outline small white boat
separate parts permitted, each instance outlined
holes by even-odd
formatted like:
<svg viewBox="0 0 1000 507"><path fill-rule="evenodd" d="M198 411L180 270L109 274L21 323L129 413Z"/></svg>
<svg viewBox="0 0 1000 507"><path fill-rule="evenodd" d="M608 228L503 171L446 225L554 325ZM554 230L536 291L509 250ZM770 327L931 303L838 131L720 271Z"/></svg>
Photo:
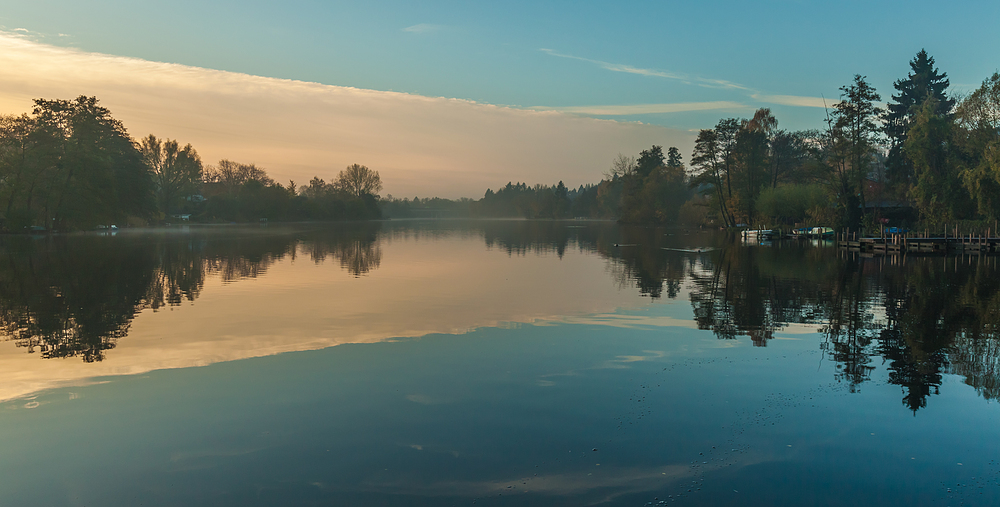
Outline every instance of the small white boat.
<svg viewBox="0 0 1000 507"><path fill-rule="evenodd" d="M829 227L813 227L810 233L812 237L819 238L824 238L833 237L835 230Z"/></svg>
<svg viewBox="0 0 1000 507"><path fill-rule="evenodd" d="M774 236L774 231L770 229L750 229L742 231L741 235L744 240L759 240L770 239Z"/></svg>

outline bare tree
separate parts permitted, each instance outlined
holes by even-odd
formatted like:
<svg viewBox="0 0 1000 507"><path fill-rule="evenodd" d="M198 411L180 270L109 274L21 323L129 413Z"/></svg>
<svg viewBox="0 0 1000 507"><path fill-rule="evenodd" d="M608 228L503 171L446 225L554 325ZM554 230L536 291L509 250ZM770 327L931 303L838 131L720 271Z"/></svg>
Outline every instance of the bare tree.
<svg viewBox="0 0 1000 507"><path fill-rule="evenodd" d="M378 172L372 170L365 166L357 164L352 164L338 174L337 178L333 184L338 189L358 197L366 195L375 195L382 190L383 186Z"/></svg>
<svg viewBox="0 0 1000 507"><path fill-rule="evenodd" d="M617 177L621 177L628 176L634 173L636 169L636 158L619 153L613 161L609 172L604 174L606 179L611 180Z"/></svg>
<svg viewBox="0 0 1000 507"><path fill-rule="evenodd" d="M270 186L275 183L273 179L269 177L264 169L258 167L253 164L244 164L231 161L227 159L219 160L218 166L209 166L205 171L204 181L211 183L221 183L222 185L231 196L234 193L245 183L249 181L257 181L266 186Z"/></svg>

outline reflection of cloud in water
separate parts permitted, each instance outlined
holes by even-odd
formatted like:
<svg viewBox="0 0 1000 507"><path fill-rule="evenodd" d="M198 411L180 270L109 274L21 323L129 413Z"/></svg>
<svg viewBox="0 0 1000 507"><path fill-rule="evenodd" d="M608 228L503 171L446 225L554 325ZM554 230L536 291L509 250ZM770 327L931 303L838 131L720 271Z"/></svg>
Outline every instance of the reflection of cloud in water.
<svg viewBox="0 0 1000 507"><path fill-rule="evenodd" d="M611 369L626 369L630 368L629 363L640 362L667 357L667 353L663 351L652 351L648 350L643 352L647 355L624 355L618 356L614 359L607 360L589 368L584 368L588 370ZM541 375L536 382L538 386L547 387L554 386L557 382L548 379L555 377L567 377L580 375L576 370L572 370L566 372Z"/></svg>
<svg viewBox="0 0 1000 507"><path fill-rule="evenodd" d="M666 353L662 351L643 351L648 355L641 355L643 356L633 355L625 355L619 356L615 359L609 360L601 365L596 367L598 369L625 369L630 368L628 363L641 362L665 357Z"/></svg>
<svg viewBox="0 0 1000 507"><path fill-rule="evenodd" d="M597 315L573 316L557 319L561 323L591 325L628 329L674 327L678 327L690 329L698 329L697 323L691 320L674 318L667 316L653 316L637 314L595 314Z"/></svg>
<svg viewBox="0 0 1000 507"><path fill-rule="evenodd" d="M413 402L426 405L434 405L447 404L452 402L451 400L443 398L434 397L422 394L411 394L406 396L406 399Z"/></svg>
<svg viewBox="0 0 1000 507"><path fill-rule="evenodd" d="M432 453L446 454L456 458L460 457L462 455L458 451L450 449L442 448L435 446L423 444L410 444L404 446L417 451Z"/></svg>
<svg viewBox="0 0 1000 507"><path fill-rule="evenodd" d="M667 357L668 354L663 351L654 351L648 350L643 352L647 355L624 355L618 356L614 359L607 360L589 368L584 368L589 370L608 369L626 369L630 368L629 363L640 362ZM546 374L540 376L536 383L540 386L545 387L554 386L556 381L548 379L555 377L566 377L579 375L578 371L572 370L567 372Z"/></svg>
<svg viewBox="0 0 1000 507"><path fill-rule="evenodd" d="M171 454L169 459L171 471L186 471L207 469L214 468L219 465L219 459L240 457L258 452L264 449L263 447L252 448L204 449L175 452Z"/></svg>
<svg viewBox="0 0 1000 507"><path fill-rule="evenodd" d="M555 373L543 375L539 377L537 384L544 387L553 386L555 385L555 381L551 380L548 380L548 378L555 377L564 377L575 376L579 374L575 371L569 371L562 373Z"/></svg>
<svg viewBox="0 0 1000 507"><path fill-rule="evenodd" d="M479 497L514 494L531 494L568 497L579 496L590 497L582 500L583 505L592 505L611 501L625 495L662 491L681 481L706 473L689 465L677 464L646 468L631 467L623 468L611 466L595 466L587 471L569 472L532 476L525 476L494 480L425 482L415 478L402 478L391 481L369 481L360 485L362 490L384 493L425 496L442 496ZM726 472L757 464L763 460L750 458L725 468ZM718 471L722 468L714 468L706 472Z"/></svg>

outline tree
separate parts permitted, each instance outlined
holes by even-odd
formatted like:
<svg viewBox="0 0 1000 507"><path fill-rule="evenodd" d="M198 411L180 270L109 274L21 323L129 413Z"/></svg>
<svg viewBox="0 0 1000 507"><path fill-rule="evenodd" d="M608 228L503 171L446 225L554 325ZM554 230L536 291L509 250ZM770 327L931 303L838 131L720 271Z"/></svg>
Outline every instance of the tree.
<svg viewBox="0 0 1000 507"><path fill-rule="evenodd" d="M964 185L976 202L980 213L994 219L1000 218L1000 73L994 73L990 78L986 79L978 89L961 101L955 111L956 127L954 141L957 147L961 149L960 170Z"/></svg>
<svg viewBox="0 0 1000 507"><path fill-rule="evenodd" d="M35 169L40 177L34 189L42 200L40 214L43 223L54 228L71 228L125 220L128 216L147 217L154 211L153 186L152 181L135 144L120 121L112 117L110 111L100 105L96 97L81 96L72 101L36 99L33 114L36 124L35 135L40 147ZM33 194L29 194L27 206L29 213L33 213L31 198Z"/></svg>
<svg viewBox="0 0 1000 507"><path fill-rule="evenodd" d="M732 118L720 120L714 129L702 130L697 137L691 163L696 173L691 181L691 185L700 188L705 195L712 195L713 204L718 210L723 222L730 226L739 222L752 223L756 218L756 201L763 188L774 188L780 183L796 178L792 176L805 166L809 151L807 144L813 135L808 132L786 132L777 129L778 122L768 108L760 108L751 119ZM808 179L810 175L803 175L800 179Z"/></svg>
<svg viewBox="0 0 1000 507"><path fill-rule="evenodd" d="M636 161L634 157L630 157L623 154L619 153L612 163L609 173L605 173L605 177L609 180L634 174L636 170Z"/></svg>
<svg viewBox="0 0 1000 507"><path fill-rule="evenodd" d="M857 228L860 224L861 212L866 206L863 190L865 180L871 167L881 131L876 121L883 111L874 104L882 99L872 86L867 83L864 76L855 74L853 84L840 87L842 100L835 105L835 110L832 116L828 133L828 159L833 167L838 200L843 209L848 226Z"/></svg>
<svg viewBox="0 0 1000 507"><path fill-rule="evenodd" d="M719 140L719 132L715 129L704 129L698 132L698 137L694 143L694 151L691 155L691 167L697 172L691 180L691 186L698 187L710 188L712 192L712 199L719 210L719 214L722 218L722 223L727 227L736 225L729 207L724 179L728 176Z"/></svg>
<svg viewBox="0 0 1000 507"><path fill-rule="evenodd" d="M904 154L903 148L911 123L928 98L933 98L936 104L934 114L944 116L950 114L955 105L955 100L947 97L946 91L950 83L946 73L941 73L934 66L934 58L929 56L925 50L921 49L909 64L911 71L905 79L897 80L893 86L899 93L892 95L892 101L887 106L885 117L884 130L889 140L889 154L887 160L887 172L891 180L900 185L909 186L913 177L913 161Z"/></svg>
<svg viewBox="0 0 1000 507"><path fill-rule="evenodd" d="M314 176L310 181L308 185L300 188L300 193L307 198L312 199L317 199L322 198L328 195L332 189L325 181L317 176Z"/></svg>
<svg viewBox="0 0 1000 507"><path fill-rule="evenodd" d="M685 180L684 166L678 150L674 148L667 150L673 155L670 161L665 162L662 147L654 145L650 149L642 151L636 165L636 171L620 179L622 191L620 221L627 223L671 223L675 221L680 208L690 195Z"/></svg>
<svg viewBox="0 0 1000 507"><path fill-rule="evenodd" d="M140 141L139 148L144 161L149 169L156 187L157 199L160 211L166 214L170 212L176 200L186 194L194 193L202 178L202 161L190 143L181 148L176 140L160 140L151 134Z"/></svg>
<svg viewBox="0 0 1000 507"><path fill-rule="evenodd" d="M933 97L929 97L913 117L902 148L903 152L912 163L914 168L914 182L909 192L916 202L918 208L925 219L948 220L955 218L965 197L961 192L961 181L952 163L953 159L949 142L953 134L953 124L949 118L939 114L939 105Z"/></svg>
<svg viewBox="0 0 1000 507"><path fill-rule="evenodd" d="M383 188L379 173L359 164L353 164L339 173L334 183L335 187L352 195L360 198L367 195L376 196Z"/></svg>
<svg viewBox="0 0 1000 507"><path fill-rule="evenodd" d="M677 147L669 147L667 155L666 167L671 168L684 167L682 156L679 151Z"/></svg>
<svg viewBox="0 0 1000 507"><path fill-rule="evenodd" d="M742 121L737 118L720 119L715 128L717 138L719 154L722 165L722 171L725 176L726 194L726 199L731 201L734 197L732 179L732 173L734 173L736 141L737 135L741 128ZM728 209L733 210L734 206L730 204Z"/></svg>
<svg viewBox="0 0 1000 507"><path fill-rule="evenodd" d="M635 173L644 178L658 168L664 165L664 155L662 151L662 146L654 145L649 149L642 151L636 162Z"/></svg>
<svg viewBox="0 0 1000 507"><path fill-rule="evenodd" d="M796 179L800 180L807 177L805 167L810 159L812 152L808 146L814 133L809 131L801 132L791 132L780 130L773 134L770 145L769 186L775 189L783 180Z"/></svg>
<svg viewBox="0 0 1000 507"><path fill-rule="evenodd" d="M698 172L692 180L692 185L697 186L708 185L714 192L712 198L717 206L724 225L729 226L735 225L727 206L727 201L724 191L723 177L724 173L724 164L722 158L718 134L715 129L702 129L696 139L691 159L692 168Z"/></svg>
<svg viewBox="0 0 1000 507"><path fill-rule="evenodd" d="M20 229L30 224L30 218L20 206L15 207L15 203L20 204L26 193L30 190L29 182L33 183L37 177L31 167L36 153L34 149L36 144L32 135L35 129L35 121L26 114L19 116L0 116L0 184L0 188L6 195L4 212L5 226Z"/></svg>
<svg viewBox="0 0 1000 507"><path fill-rule="evenodd" d="M760 108L755 113L752 119L741 121L741 127L736 134L733 153L735 163L731 170L736 170L739 197L738 204L734 209L739 210L748 224L753 224L756 219L756 201L759 194L767 182L770 143L771 137L777 126L777 121L768 108Z"/></svg>
<svg viewBox="0 0 1000 507"><path fill-rule="evenodd" d="M221 159L216 167L210 166L204 171L204 182L209 183L215 183L220 185L227 195L231 197L239 193L245 184L251 181L255 181L266 187L276 184L267 174L265 169L258 167L254 164L243 164L225 159Z"/></svg>

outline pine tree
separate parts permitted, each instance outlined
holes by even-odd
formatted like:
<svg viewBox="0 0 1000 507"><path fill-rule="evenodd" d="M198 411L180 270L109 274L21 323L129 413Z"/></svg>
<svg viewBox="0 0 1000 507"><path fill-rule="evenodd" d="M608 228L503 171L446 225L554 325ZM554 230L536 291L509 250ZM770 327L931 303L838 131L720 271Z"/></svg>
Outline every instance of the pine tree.
<svg viewBox="0 0 1000 507"><path fill-rule="evenodd" d="M866 207L863 190L865 178L868 176L875 153L878 148L880 130L875 120L883 115L883 110L875 105L882 98L863 76L855 75L853 84L841 87L841 101L836 104L832 117L828 120L830 124L827 136L828 150L828 161L832 167L834 180L840 205L844 213L845 225L854 228L860 225L862 212Z"/></svg>
<svg viewBox="0 0 1000 507"><path fill-rule="evenodd" d="M682 157L677 147L669 147L667 155L666 167L671 168L684 168Z"/></svg>
<svg viewBox="0 0 1000 507"><path fill-rule="evenodd" d="M955 100L946 97L946 91L950 83L946 73L942 73L934 67L934 58L928 55L925 49L921 49L910 63L911 71L905 79L898 80L893 84L898 93L892 96L892 102L888 104L885 119L885 132L890 142L890 148L886 169L889 177L894 183L908 187L912 182L914 171L913 165L904 152L903 147L907 133L914 118L928 98L933 98L936 104L935 114L946 118L955 106Z"/></svg>

